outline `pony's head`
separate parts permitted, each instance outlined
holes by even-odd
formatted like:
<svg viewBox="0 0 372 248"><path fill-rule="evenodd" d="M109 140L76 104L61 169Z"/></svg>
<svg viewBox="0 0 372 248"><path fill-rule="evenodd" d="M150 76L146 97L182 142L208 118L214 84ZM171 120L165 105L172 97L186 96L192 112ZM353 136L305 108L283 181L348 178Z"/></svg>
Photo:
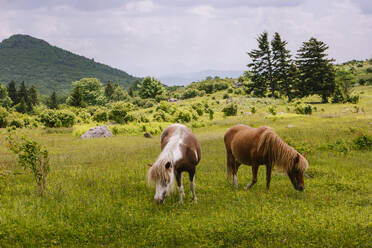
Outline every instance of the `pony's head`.
<svg viewBox="0 0 372 248"><path fill-rule="evenodd" d="M293 165L291 166L287 172L288 175L293 185L296 190L303 191L305 187L304 182L304 172L307 170L308 166L308 162L305 157L305 154L301 155L298 153L293 161Z"/></svg>
<svg viewBox="0 0 372 248"><path fill-rule="evenodd" d="M173 167L170 161L157 161L154 165L150 164L148 165L152 168L150 168L148 174L148 182L151 184L155 184L156 188L156 192L154 198L154 200L158 203L163 203L167 194L171 191L174 185L174 176Z"/></svg>

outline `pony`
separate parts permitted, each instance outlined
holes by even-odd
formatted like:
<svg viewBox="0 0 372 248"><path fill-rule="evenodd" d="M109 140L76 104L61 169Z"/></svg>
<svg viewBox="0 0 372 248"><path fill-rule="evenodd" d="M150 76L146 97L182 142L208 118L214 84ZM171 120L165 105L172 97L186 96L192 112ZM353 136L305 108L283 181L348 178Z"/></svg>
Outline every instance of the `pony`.
<svg viewBox="0 0 372 248"><path fill-rule="evenodd" d="M263 126L264 127L254 128L240 124L232 127L227 130L224 136L224 140L226 151L226 157L227 175L229 179L233 176L232 182L236 189L238 187L237 176L236 177L240 164L252 165L252 181L243 188L247 190L253 186L257 181L257 173L260 165L266 165L266 188L269 190L271 178L271 173L274 166L286 172L296 190L303 191L305 187L304 184L304 173L309 166L304 154L302 155L293 148L287 144L274 132L272 128Z"/></svg>
<svg viewBox="0 0 372 248"><path fill-rule="evenodd" d="M182 183L182 172L188 172L190 181L190 188L193 200L197 203L197 198L195 192L195 176L196 168L201 158L201 149L200 144L195 135L185 126L181 124L173 124L164 130L161 135L161 152L154 164L149 164L150 168L147 176L149 184L156 184L156 193L153 199L158 203L163 203L166 195L170 193L174 185L174 179L176 179L179 193L179 202L183 204L184 191Z"/></svg>

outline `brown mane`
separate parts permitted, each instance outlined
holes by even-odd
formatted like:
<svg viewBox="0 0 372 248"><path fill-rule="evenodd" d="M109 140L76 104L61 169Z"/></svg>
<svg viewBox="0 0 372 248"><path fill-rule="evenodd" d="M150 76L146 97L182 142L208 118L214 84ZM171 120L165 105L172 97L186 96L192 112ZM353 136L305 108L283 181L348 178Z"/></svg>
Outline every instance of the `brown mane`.
<svg viewBox="0 0 372 248"><path fill-rule="evenodd" d="M261 153L271 161L272 165L276 166L280 169L284 170L286 172L292 169L293 166L296 166L299 171L304 172L308 168L308 164L301 160L297 163L294 162L299 154L295 149L284 142L271 128L267 127L265 131L260 136L257 150Z"/></svg>

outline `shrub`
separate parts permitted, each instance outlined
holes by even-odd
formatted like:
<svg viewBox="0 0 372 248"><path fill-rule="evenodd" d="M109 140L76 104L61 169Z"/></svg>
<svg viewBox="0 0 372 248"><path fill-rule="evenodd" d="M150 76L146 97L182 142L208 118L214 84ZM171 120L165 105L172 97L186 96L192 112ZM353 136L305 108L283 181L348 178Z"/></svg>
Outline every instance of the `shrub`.
<svg viewBox="0 0 372 248"><path fill-rule="evenodd" d="M223 108L222 112L223 112L225 116L236 116L237 114L237 109L238 109L236 104L234 103L232 103L227 106Z"/></svg>
<svg viewBox="0 0 372 248"><path fill-rule="evenodd" d="M162 122L171 122L173 117L162 110L158 110L153 116L153 118L155 121Z"/></svg>
<svg viewBox="0 0 372 248"><path fill-rule="evenodd" d="M12 119L9 124L9 126L12 126L18 128L22 128L23 126L23 120L21 119Z"/></svg>
<svg viewBox="0 0 372 248"><path fill-rule="evenodd" d="M165 113L172 114L175 112L175 109L173 105L165 101L161 101L159 105L158 105L156 109L157 111L160 110L164 111Z"/></svg>
<svg viewBox="0 0 372 248"><path fill-rule="evenodd" d="M193 98L199 95L200 92L196 89L186 89L182 95L183 96L180 98L185 99Z"/></svg>
<svg viewBox="0 0 372 248"><path fill-rule="evenodd" d="M211 109L209 109L209 120L213 120L214 116L214 111Z"/></svg>
<svg viewBox="0 0 372 248"><path fill-rule="evenodd" d="M204 106L200 103L194 103L193 105L192 103L192 108L196 111L199 116L202 116L203 115L205 106L203 107Z"/></svg>
<svg viewBox="0 0 372 248"><path fill-rule="evenodd" d="M192 113L191 115L190 111L186 110L179 110L176 114L175 121L178 122L186 122L186 123L191 121L192 117Z"/></svg>
<svg viewBox="0 0 372 248"><path fill-rule="evenodd" d="M5 108L0 106L0 128L4 128L7 127L8 123L8 122L7 118L9 114Z"/></svg>
<svg viewBox="0 0 372 248"><path fill-rule="evenodd" d="M305 104L307 105L297 104L295 107L295 113L298 114L304 114L302 115L306 114L311 115L312 113L312 109L311 105Z"/></svg>
<svg viewBox="0 0 372 248"><path fill-rule="evenodd" d="M17 139L12 136L12 134L9 134L8 139L8 146L11 151L18 155L18 164L25 169L30 169L32 172L39 188L40 193L45 192L46 188L46 178L50 170L50 166L49 161L48 152L46 148L41 146L38 142L34 141L34 140L23 137Z"/></svg>
<svg viewBox="0 0 372 248"><path fill-rule="evenodd" d="M76 118L75 114L70 111L66 110L44 110L40 115L40 121L47 127L72 127L75 122L75 118Z"/></svg>
<svg viewBox="0 0 372 248"><path fill-rule="evenodd" d="M229 94L227 93L226 92L223 96L223 99L228 99L229 98Z"/></svg>
<svg viewBox="0 0 372 248"><path fill-rule="evenodd" d="M122 124L126 123L131 120L131 116L128 115L128 113L131 109L131 105L123 102L116 102L111 105L111 109L109 113L109 119Z"/></svg>
<svg viewBox="0 0 372 248"><path fill-rule="evenodd" d="M233 93L233 89L232 88L228 88L227 92L229 93Z"/></svg>
<svg viewBox="0 0 372 248"><path fill-rule="evenodd" d="M253 105L250 109L251 113L254 114L258 111L257 110Z"/></svg>
<svg viewBox="0 0 372 248"><path fill-rule="evenodd" d="M100 109L96 111L93 116L93 120L97 122L107 122L108 120L108 116L107 111L103 109Z"/></svg>
<svg viewBox="0 0 372 248"><path fill-rule="evenodd" d="M358 150L372 150L372 137L368 135L363 135L365 134L361 135L355 139L354 138L353 142Z"/></svg>
<svg viewBox="0 0 372 248"><path fill-rule="evenodd" d="M272 115L276 115L277 113L276 107L274 106L269 106L268 110L270 114L271 113Z"/></svg>

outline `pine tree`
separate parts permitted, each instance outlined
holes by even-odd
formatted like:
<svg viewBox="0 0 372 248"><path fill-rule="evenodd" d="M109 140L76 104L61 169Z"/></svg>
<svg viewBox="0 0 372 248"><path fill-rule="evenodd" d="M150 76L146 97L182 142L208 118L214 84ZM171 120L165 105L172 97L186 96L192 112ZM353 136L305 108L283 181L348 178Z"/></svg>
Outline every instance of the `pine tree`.
<svg viewBox="0 0 372 248"><path fill-rule="evenodd" d="M328 98L331 96L335 89L335 71L333 65L332 66L333 59L328 59L327 57L328 55L324 52L329 48L325 43L314 38L312 38L307 42L303 42L302 46L297 52L297 63L300 75L301 84L301 88L304 96L313 94L317 94L321 96L323 103L328 102Z"/></svg>
<svg viewBox="0 0 372 248"><path fill-rule="evenodd" d="M20 101L16 106L16 108L15 106L17 112L23 113L27 113L28 111L28 107L26 102L24 98L22 97Z"/></svg>
<svg viewBox="0 0 372 248"><path fill-rule="evenodd" d="M110 100L112 96L112 95L114 92L114 88L110 81L108 81L105 88L105 96L108 97L106 98Z"/></svg>
<svg viewBox="0 0 372 248"><path fill-rule="evenodd" d="M294 79L288 74L292 73L289 71L294 69L291 64L291 58L290 51L286 49L287 42L282 40L278 32L276 32L272 41L271 42L272 50L273 80L277 84L279 92L283 95L287 96L289 103L293 99L294 95L293 91L294 85Z"/></svg>
<svg viewBox="0 0 372 248"><path fill-rule="evenodd" d="M257 39L258 45L258 49L255 49L248 53L248 54L252 60L252 63L248 64L248 66L252 75L251 79L252 83L248 87L248 92L251 91L257 96L264 96L265 91L269 88L271 92L271 97L276 97L275 92L277 88L276 82L273 79L273 73L272 56L269 42L268 41L268 32L263 32Z"/></svg>
<svg viewBox="0 0 372 248"><path fill-rule="evenodd" d="M58 103L57 96L55 91L53 91L53 92L47 101L47 106L51 109L58 109Z"/></svg>
<svg viewBox="0 0 372 248"><path fill-rule="evenodd" d="M71 95L68 100L69 100L69 105L77 107L85 107L86 104L85 103L83 99L83 95L80 86L76 86L73 90L72 94Z"/></svg>
<svg viewBox="0 0 372 248"><path fill-rule="evenodd" d="M29 89L28 88L28 93L30 104L34 106L39 104L39 98L38 93L34 84L33 83Z"/></svg>
<svg viewBox="0 0 372 248"><path fill-rule="evenodd" d="M11 80L7 87L8 93L8 95L11 99L13 103L13 105L15 105L19 103L18 97L17 94L16 84L14 80Z"/></svg>
<svg viewBox="0 0 372 248"><path fill-rule="evenodd" d="M26 104L29 104L29 98L28 91L24 82L25 81L23 81L20 86L18 91L17 94L19 101L20 102L22 98L25 100Z"/></svg>

